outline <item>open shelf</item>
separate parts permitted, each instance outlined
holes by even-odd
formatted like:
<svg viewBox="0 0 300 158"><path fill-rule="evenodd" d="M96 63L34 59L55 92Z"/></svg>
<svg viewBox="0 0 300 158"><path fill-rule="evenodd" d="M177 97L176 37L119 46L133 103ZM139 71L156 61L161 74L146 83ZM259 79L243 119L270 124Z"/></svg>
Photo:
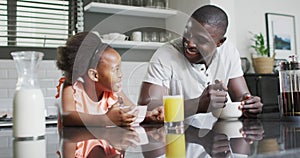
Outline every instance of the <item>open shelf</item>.
<svg viewBox="0 0 300 158"><path fill-rule="evenodd" d="M104 42L109 44L110 45L114 48L118 48L133 49L143 49L154 50L158 48L164 44L165 43L157 42L144 42L128 41L110 41L104 40Z"/></svg>
<svg viewBox="0 0 300 158"><path fill-rule="evenodd" d="M141 7L130 6L115 4L110 4L94 2L92 2L90 3L84 7L84 10L89 12L106 13L117 14L121 15L138 16L144 17L161 18L167 18L169 17L177 14L177 12L176 10L164 9L153 8Z"/></svg>

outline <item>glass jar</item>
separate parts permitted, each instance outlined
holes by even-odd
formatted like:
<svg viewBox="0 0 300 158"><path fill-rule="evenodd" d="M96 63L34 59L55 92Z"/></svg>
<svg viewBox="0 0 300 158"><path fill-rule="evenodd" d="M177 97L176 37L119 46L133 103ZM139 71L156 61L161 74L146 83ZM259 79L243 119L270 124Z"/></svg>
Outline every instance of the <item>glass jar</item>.
<svg viewBox="0 0 300 158"><path fill-rule="evenodd" d="M300 62L293 60L292 61L286 62L281 62L280 65L279 77L280 83L280 97L279 104L281 115L282 116L286 117L293 116L300 116Z"/></svg>
<svg viewBox="0 0 300 158"><path fill-rule="evenodd" d="M15 63L17 71L18 77L16 87L16 89L13 100L13 136L16 138L35 138L44 137L45 133L45 108L44 97L39 85L37 78L38 67L41 60L44 54L40 52L32 51L21 51L19 52L12 52L11 54Z"/></svg>

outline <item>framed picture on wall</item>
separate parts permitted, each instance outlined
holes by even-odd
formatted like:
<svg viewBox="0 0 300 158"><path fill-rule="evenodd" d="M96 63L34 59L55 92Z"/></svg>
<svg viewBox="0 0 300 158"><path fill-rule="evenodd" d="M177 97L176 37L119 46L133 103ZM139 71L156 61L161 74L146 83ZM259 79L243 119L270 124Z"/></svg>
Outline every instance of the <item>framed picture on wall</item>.
<svg viewBox="0 0 300 158"><path fill-rule="evenodd" d="M275 13L266 13L265 15L266 21L267 39L267 43L269 50L269 56L273 56L274 53L276 53L275 59L288 59L290 55L296 55L297 51L296 50L296 45L295 24L295 20L294 16L290 15L281 14Z"/></svg>

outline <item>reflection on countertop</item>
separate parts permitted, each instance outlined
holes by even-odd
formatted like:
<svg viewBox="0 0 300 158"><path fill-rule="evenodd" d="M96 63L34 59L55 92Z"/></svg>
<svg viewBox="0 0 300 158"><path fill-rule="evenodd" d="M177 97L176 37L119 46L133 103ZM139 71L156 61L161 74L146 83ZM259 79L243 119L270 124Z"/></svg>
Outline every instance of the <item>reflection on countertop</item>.
<svg viewBox="0 0 300 158"><path fill-rule="evenodd" d="M167 132L162 124L143 124L140 126L127 128L115 127L106 128L100 127L66 127L59 129L55 126L48 126L44 141L26 141L27 145L26 150L30 151L30 146L34 147L37 143L41 149L41 157L64 157L69 156L73 157L80 156L84 157L96 155L119 157L162 157L183 154L187 157L224 157L228 156L235 157L297 157L300 153L300 121L283 121L279 119L277 114L267 114L273 117L263 116L257 119L221 120L214 122L211 129L203 128L198 128L186 125L182 132ZM22 150L19 148L25 148L20 141L13 140L11 134L12 128L0 128L1 145L1 152L4 157L12 157ZM42 149L46 149L45 153Z"/></svg>

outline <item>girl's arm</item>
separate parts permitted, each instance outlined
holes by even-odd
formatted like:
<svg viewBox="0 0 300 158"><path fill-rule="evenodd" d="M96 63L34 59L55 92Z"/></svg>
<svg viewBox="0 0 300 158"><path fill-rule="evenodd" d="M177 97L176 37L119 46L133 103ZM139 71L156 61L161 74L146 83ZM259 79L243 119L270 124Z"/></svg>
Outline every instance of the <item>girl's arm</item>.
<svg viewBox="0 0 300 158"><path fill-rule="evenodd" d="M107 123L107 119L106 115L92 115L79 112L76 111L76 104L73 96L74 92L74 91L71 85L66 85L68 86L64 86L63 89L61 99L61 105L62 111L61 115L62 121L63 126L87 126L91 125L100 126L104 126L108 125Z"/></svg>
<svg viewBox="0 0 300 158"><path fill-rule="evenodd" d="M76 106L75 101L73 95L74 91L71 85L63 87L61 104L62 108L61 113L62 122L63 126L112 126L116 125L121 126L128 126L137 118L132 114L128 114L123 111L118 107L119 103L116 103L113 107L109 109L108 113L105 115L93 115L76 111ZM127 99L125 99L127 104Z"/></svg>
<svg viewBox="0 0 300 158"><path fill-rule="evenodd" d="M65 83L62 90L61 103L62 113L64 113L72 111L76 111L75 101L73 96L74 92L74 91L72 87L72 85L65 85Z"/></svg>

